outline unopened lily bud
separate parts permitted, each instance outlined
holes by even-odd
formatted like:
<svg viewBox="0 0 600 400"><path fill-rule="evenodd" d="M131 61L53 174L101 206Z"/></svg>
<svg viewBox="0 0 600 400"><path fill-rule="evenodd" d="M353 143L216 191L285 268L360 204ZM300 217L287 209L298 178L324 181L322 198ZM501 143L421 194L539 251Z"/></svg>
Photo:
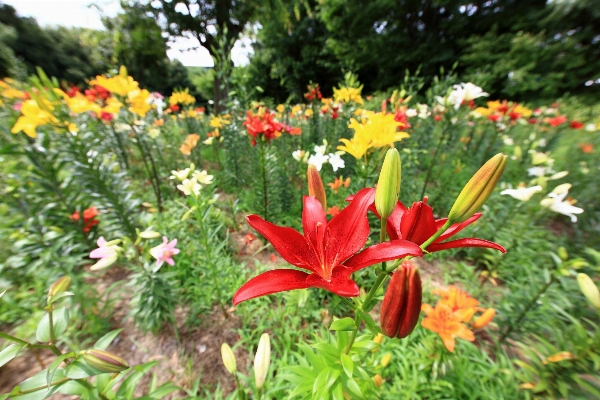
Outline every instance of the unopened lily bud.
<svg viewBox="0 0 600 400"><path fill-rule="evenodd" d="M161 237L161 235L159 232L153 231L144 231L139 233L139 237L143 238L144 239L152 239Z"/></svg>
<svg viewBox="0 0 600 400"><path fill-rule="evenodd" d="M587 299L592 305L598 309L600 309L600 292L598 288L592 279L586 274L582 273L578 273L577 278L578 283L582 292Z"/></svg>
<svg viewBox="0 0 600 400"><path fill-rule="evenodd" d="M125 360L120 357L108 352L101 350L96 349L92 349L84 352L83 357L86 363L95 368L101 371L109 373L116 373L120 372L129 368L129 364Z"/></svg>
<svg viewBox="0 0 600 400"><path fill-rule="evenodd" d="M221 347L221 352L222 360L225 366L229 373L235 374L237 368L236 359L234 354L231 348L227 343L223 343Z"/></svg>
<svg viewBox="0 0 600 400"><path fill-rule="evenodd" d="M112 255L114 256L110 256L103 258L102 258L95 264L90 267L90 270L93 271L101 270L107 268L113 264L117 261L118 257L117 255Z"/></svg>
<svg viewBox="0 0 600 400"><path fill-rule="evenodd" d="M390 353L386 353L382 358L381 362L381 366L385 368L390 363L392 356L392 354Z"/></svg>
<svg viewBox="0 0 600 400"><path fill-rule="evenodd" d="M475 320L472 325L473 329L481 329L488 325L493 319L496 313L495 309L491 308L488 308L482 315L475 319Z"/></svg>
<svg viewBox="0 0 600 400"><path fill-rule="evenodd" d="M268 333L263 333L261 336L255 357L254 362L255 382L257 389L261 389L265 382L268 372L270 364L270 339Z"/></svg>
<svg viewBox="0 0 600 400"><path fill-rule="evenodd" d="M568 259L568 254L567 250L563 247L561 245L558 250L558 254L561 260L563 261L567 261Z"/></svg>
<svg viewBox="0 0 600 400"><path fill-rule="evenodd" d="M487 200L493 191L505 168L507 160L507 156L501 153L493 157L482 166L468 182L460 193L449 213L448 219L454 223L458 223L463 222L475 214L483 205Z"/></svg>
<svg viewBox="0 0 600 400"><path fill-rule="evenodd" d="M394 148L387 151L379 178L375 196L375 206L382 219L387 219L394 209L399 197L401 181L401 163L400 156L397 150Z"/></svg>
<svg viewBox="0 0 600 400"><path fill-rule="evenodd" d="M407 260L403 262L399 268L393 274L390 283L384 297L381 308L380 324L382 331L386 336L391 337L403 338L409 335L415 328L418 321L421 309L422 299L422 288L421 279L417 267L411 262Z"/></svg>
<svg viewBox="0 0 600 400"><path fill-rule="evenodd" d="M321 204L324 210L326 210L326 194L324 186L319 173L317 169L313 164L309 164L307 172L308 188L309 196L314 196Z"/></svg>
<svg viewBox="0 0 600 400"><path fill-rule="evenodd" d="M48 294L48 298L55 296L60 293L65 292L68 288L71 282L71 278L67 276L64 276L60 278L50 287Z"/></svg>
<svg viewBox="0 0 600 400"><path fill-rule="evenodd" d="M378 374L373 377L373 381L376 387L379 388L382 386L383 382L383 381L382 377Z"/></svg>

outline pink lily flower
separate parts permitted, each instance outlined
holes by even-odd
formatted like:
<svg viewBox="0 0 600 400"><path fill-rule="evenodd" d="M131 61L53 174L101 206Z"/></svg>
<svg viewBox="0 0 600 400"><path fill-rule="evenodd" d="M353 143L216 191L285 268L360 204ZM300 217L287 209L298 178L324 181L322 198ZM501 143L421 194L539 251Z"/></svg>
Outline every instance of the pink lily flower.
<svg viewBox="0 0 600 400"><path fill-rule="evenodd" d="M177 254L181 251L175 247L177 244L177 239L173 239L169 244L167 237L163 236L163 243L151 249L150 253L153 257L157 259L157 268L162 266L163 262L166 262L173 267L174 263L172 256Z"/></svg>
<svg viewBox="0 0 600 400"><path fill-rule="evenodd" d="M101 236L97 241L98 248L92 251L89 256L90 258L101 259L91 267L91 270L98 270L106 268L113 264L117 259L120 251L120 247L116 245L115 241L108 242Z"/></svg>

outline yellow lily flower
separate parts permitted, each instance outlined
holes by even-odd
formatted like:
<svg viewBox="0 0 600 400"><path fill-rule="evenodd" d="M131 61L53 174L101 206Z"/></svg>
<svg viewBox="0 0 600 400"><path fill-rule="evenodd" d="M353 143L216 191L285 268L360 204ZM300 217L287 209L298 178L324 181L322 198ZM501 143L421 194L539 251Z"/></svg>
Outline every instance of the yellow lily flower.
<svg viewBox="0 0 600 400"><path fill-rule="evenodd" d="M148 101L150 94L146 89L141 90L136 90L128 92L128 100L130 104L129 110L134 113L141 117L145 117L147 112L152 108Z"/></svg>
<svg viewBox="0 0 600 400"><path fill-rule="evenodd" d="M343 138L339 140L345 145L343 146L338 146L337 149L346 152L350 154L357 159L359 159L363 157L368 149L370 148L369 141L359 135L356 135L350 140Z"/></svg>
<svg viewBox="0 0 600 400"><path fill-rule="evenodd" d="M363 87L362 85L358 88L343 87L338 89L333 87L334 95L334 102L343 102L345 103L354 102L358 104L364 104L364 101L362 100L361 93Z"/></svg>
<svg viewBox="0 0 600 400"><path fill-rule="evenodd" d="M128 76L125 66L121 66L120 69L119 75L109 78L103 75L101 76L97 76L95 80L90 81L90 85L98 85L105 88L111 92L119 95L124 96L131 92L139 89L139 84L130 76Z"/></svg>
<svg viewBox="0 0 600 400"><path fill-rule="evenodd" d="M189 89L186 88L185 90L177 91L173 92L169 99L169 103L170 105L181 104L185 105L189 104L193 104L197 101L194 97L189 94Z"/></svg>
<svg viewBox="0 0 600 400"><path fill-rule="evenodd" d="M22 103L21 112L22 114L12 128L11 133L15 134L21 131L33 138L37 137L36 131L36 127L50 123L59 123L55 116L48 111L41 109L35 100L28 100Z"/></svg>

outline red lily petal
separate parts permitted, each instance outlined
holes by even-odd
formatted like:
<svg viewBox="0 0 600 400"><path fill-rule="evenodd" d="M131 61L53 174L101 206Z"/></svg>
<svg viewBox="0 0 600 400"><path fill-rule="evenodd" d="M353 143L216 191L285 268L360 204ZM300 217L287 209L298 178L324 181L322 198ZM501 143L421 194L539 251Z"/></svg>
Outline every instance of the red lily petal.
<svg viewBox="0 0 600 400"><path fill-rule="evenodd" d="M306 281L312 287L316 287L324 289L343 297L355 297L359 295L360 291L358 286L350 277L351 271L341 265L333 269L331 280L329 281L324 280L319 274L311 274Z"/></svg>
<svg viewBox="0 0 600 400"><path fill-rule="evenodd" d="M302 214L302 219L304 236L312 245L315 250L322 249L323 247L323 241L325 229L327 226L327 220L325 212L320 202L313 196L304 196L304 206Z"/></svg>
<svg viewBox="0 0 600 400"><path fill-rule="evenodd" d="M400 231L400 226L402 218L407 209L402 202L398 201L393 211L388 218L387 223L386 229L390 240L402 239L402 235Z"/></svg>
<svg viewBox="0 0 600 400"><path fill-rule="evenodd" d="M378 244L369 247L347 260L343 265L353 272L368 266L385 261L403 258L409 255L419 257L423 255L421 248L414 243L404 240L391 240L391 241Z"/></svg>
<svg viewBox="0 0 600 400"><path fill-rule="evenodd" d="M428 246L426 250L430 252L434 252L453 248L474 247L481 247L495 249L500 251L506 254L506 249L502 246L496 243L489 241L481 239L475 238L464 238L442 243L434 243Z"/></svg>
<svg viewBox="0 0 600 400"><path fill-rule="evenodd" d="M370 231L368 220L366 213L368 208L374 200L374 191L371 189L363 189L356 194L352 202L338 214L330 220L327 226L327 231L325 235L326 244L326 264L332 267L339 265L362 248L366 242Z"/></svg>
<svg viewBox="0 0 600 400"><path fill-rule="evenodd" d="M316 258L307 241L298 231L288 227L281 227L268 222L256 215L250 215L246 217L249 224L268 240L279 254L288 262L293 265L313 272L315 266L321 266Z"/></svg>
<svg viewBox="0 0 600 400"><path fill-rule="evenodd" d="M265 272L251 279L238 289L233 298L233 304L236 305L244 301L254 298L279 292L307 288L311 286L307 283L308 274L301 271L289 269L278 269Z"/></svg>
<svg viewBox="0 0 600 400"><path fill-rule="evenodd" d="M482 213L477 213L462 223L456 224L451 225L435 242L436 243L441 242L450 237L456 234L472 223L479 219L482 215ZM447 218L436 220L436 224L438 229L442 227L445 222L446 224Z"/></svg>
<svg viewBox="0 0 600 400"><path fill-rule="evenodd" d="M400 226L400 230L402 234L401 238L418 244L422 244L432 236L434 235L437 230L432 208L424 202L420 201L421 202L416 202L403 214Z"/></svg>

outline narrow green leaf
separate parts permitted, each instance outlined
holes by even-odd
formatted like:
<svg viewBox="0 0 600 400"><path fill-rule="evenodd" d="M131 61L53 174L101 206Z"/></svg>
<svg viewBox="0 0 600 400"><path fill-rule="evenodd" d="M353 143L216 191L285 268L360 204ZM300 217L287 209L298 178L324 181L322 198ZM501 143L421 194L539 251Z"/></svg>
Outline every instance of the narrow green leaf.
<svg viewBox="0 0 600 400"><path fill-rule="evenodd" d="M59 356L52 362L48 368L47 373L47 378L46 378L48 386L49 387L51 383L55 373L60 364L67 358L76 356L73 352L69 352L71 353L66 353Z"/></svg>
<svg viewBox="0 0 600 400"><path fill-rule="evenodd" d="M357 310L360 316L363 320L368 329L375 335L381 333L381 331L379 327L371 315L360 310Z"/></svg>
<svg viewBox="0 0 600 400"><path fill-rule="evenodd" d="M336 320L331 324L330 330L339 331L352 331L356 330L356 326L353 319L348 317Z"/></svg>
<svg viewBox="0 0 600 400"><path fill-rule="evenodd" d="M345 373L350 378L352 378L353 371L354 367L354 363L351 357L346 354L341 354L340 356L340 360Z"/></svg>
<svg viewBox="0 0 600 400"><path fill-rule="evenodd" d="M116 337L123 329L122 328L120 329L114 330L105 335L96 342L92 347L92 348L102 350L106 350L108 347Z"/></svg>
<svg viewBox="0 0 600 400"><path fill-rule="evenodd" d="M65 367L65 374L68 378L73 379L80 379L107 373L95 368L89 365L82 360L76 360Z"/></svg>
<svg viewBox="0 0 600 400"><path fill-rule="evenodd" d="M1 367L6 364L17 356L17 354L27 345L16 344L12 344L10 345L0 352L0 367Z"/></svg>
<svg viewBox="0 0 600 400"><path fill-rule="evenodd" d="M128 378L123 381L116 394L117 398L129 399L133 398L133 394L137 385L141 379L143 377L144 373L140 371L134 371Z"/></svg>
<svg viewBox="0 0 600 400"><path fill-rule="evenodd" d="M315 396L318 392L322 393L328 391L333 385L340 376L340 371L334 369L330 367L327 367L321 372L315 381L313 385L313 395L316 399L320 397Z"/></svg>

